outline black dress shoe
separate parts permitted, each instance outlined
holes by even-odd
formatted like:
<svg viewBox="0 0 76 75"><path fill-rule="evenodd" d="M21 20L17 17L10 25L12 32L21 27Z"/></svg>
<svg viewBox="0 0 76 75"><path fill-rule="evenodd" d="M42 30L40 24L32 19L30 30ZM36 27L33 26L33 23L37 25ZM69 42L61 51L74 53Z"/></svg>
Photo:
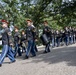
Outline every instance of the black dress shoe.
<svg viewBox="0 0 76 75"><path fill-rule="evenodd" d="M47 53L47 51L42 52L45 53Z"/></svg>
<svg viewBox="0 0 76 75"><path fill-rule="evenodd" d="M21 56L23 55L18 55Z"/></svg>
<svg viewBox="0 0 76 75"><path fill-rule="evenodd" d="M16 58L16 55L14 55L14 58Z"/></svg>
<svg viewBox="0 0 76 75"><path fill-rule="evenodd" d="M0 64L0 67L2 67L2 64Z"/></svg>
<svg viewBox="0 0 76 75"><path fill-rule="evenodd" d="M30 57L26 56L25 56L23 60L28 59Z"/></svg>
<svg viewBox="0 0 76 75"><path fill-rule="evenodd" d="M47 52L52 52L50 50Z"/></svg>
<svg viewBox="0 0 76 75"><path fill-rule="evenodd" d="M33 57L37 56L35 55L31 56Z"/></svg>

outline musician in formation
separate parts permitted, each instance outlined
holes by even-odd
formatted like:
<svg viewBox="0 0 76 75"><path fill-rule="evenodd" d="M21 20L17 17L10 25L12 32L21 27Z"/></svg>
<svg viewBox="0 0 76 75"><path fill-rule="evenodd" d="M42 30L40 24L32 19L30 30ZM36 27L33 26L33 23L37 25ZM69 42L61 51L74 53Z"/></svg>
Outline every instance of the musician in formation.
<svg viewBox="0 0 76 75"><path fill-rule="evenodd" d="M43 53L47 53L50 52L51 54L51 49L55 47L63 46L67 46L73 44L75 44L76 42L76 29L75 27L71 27L70 25L70 27L66 27L60 30L55 30L50 27L47 21L45 21L43 22L43 26L42 30L43 30L41 35L40 36L39 38L38 36L39 34L35 26L34 25L32 20L26 20L27 24L27 27L21 31L20 30L17 26L14 26L14 30L15 31L11 32L9 27L8 26L8 22L5 20L0 21L2 22L2 24L3 30L1 31L0 32L2 35L2 46L3 46L1 55L0 56L0 67L1 67L5 57L8 56L8 57L11 61L12 63L15 62L15 58L18 56L22 56L24 52L24 56L25 55L23 59L28 59L30 56L31 53L32 57L34 57L38 54L36 54L38 51L36 42L40 40L41 40L42 46L43 44L45 48Z"/></svg>
<svg viewBox="0 0 76 75"><path fill-rule="evenodd" d="M46 53L50 52L50 41L51 33L50 35L51 29L48 25L48 22L46 21L44 21L44 25L43 32L41 39L43 40L43 44L45 45L45 48L44 53ZM45 41L46 42L44 42L44 41Z"/></svg>

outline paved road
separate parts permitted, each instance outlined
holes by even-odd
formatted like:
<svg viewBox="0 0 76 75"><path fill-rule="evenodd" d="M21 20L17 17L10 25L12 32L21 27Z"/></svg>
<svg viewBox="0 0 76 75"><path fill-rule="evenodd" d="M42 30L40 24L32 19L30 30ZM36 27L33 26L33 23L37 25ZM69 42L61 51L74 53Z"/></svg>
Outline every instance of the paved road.
<svg viewBox="0 0 76 75"><path fill-rule="evenodd" d="M51 52L46 54L42 54L42 53L44 49L45 48L39 49L39 51L36 57L33 57L27 60L25 60L21 59L25 56L19 57L18 56L16 63L8 64L9 60L10 59L6 58L4 63L2 67L0 69L0 75L76 75L76 44L74 44L74 45L66 47L54 48L54 50L53 48Z"/></svg>

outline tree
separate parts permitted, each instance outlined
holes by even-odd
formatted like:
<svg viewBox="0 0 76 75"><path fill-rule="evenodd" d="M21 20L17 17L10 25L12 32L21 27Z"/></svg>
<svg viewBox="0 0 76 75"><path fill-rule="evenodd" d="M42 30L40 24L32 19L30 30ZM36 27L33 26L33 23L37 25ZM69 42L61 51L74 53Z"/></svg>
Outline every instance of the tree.
<svg viewBox="0 0 76 75"><path fill-rule="evenodd" d="M75 18L76 14L76 9L75 4L76 6L76 1L74 0L70 2L68 0L67 4L66 2L63 2L63 0L2 0L2 2L0 2L0 9L1 7L0 12L1 19L2 18L6 19L10 22L13 22L13 24L19 26L21 28L25 28L26 24L26 20L28 19L32 19L33 20L36 27L38 28L40 24L43 24L41 23L45 20L49 20L48 21L50 25L50 26L55 27L51 24L53 24L57 27L63 27L67 25L69 25L70 22L72 18Z"/></svg>

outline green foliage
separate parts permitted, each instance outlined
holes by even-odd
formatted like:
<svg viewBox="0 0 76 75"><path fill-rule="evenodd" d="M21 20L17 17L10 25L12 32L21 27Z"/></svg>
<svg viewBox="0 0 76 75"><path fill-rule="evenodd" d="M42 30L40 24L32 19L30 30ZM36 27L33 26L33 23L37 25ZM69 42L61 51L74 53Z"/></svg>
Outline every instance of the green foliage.
<svg viewBox="0 0 76 75"><path fill-rule="evenodd" d="M34 21L34 25L38 28L39 28L39 25L43 23L44 20L47 20L48 21L50 26L54 29L60 29L64 27L64 26L71 25L70 21L74 18L75 20L76 16L76 8L75 4L76 6L76 1L74 0L71 2L67 2L69 3L63 2L65 3L61 2L64 0L1 0L0 3L0 16L1 20L2 18L7 20L10 22L8 23L13 22L13 24L19 27L19 28L23 28L23 30L26 26L26 20L28 19L32 19Z"/></svg>

